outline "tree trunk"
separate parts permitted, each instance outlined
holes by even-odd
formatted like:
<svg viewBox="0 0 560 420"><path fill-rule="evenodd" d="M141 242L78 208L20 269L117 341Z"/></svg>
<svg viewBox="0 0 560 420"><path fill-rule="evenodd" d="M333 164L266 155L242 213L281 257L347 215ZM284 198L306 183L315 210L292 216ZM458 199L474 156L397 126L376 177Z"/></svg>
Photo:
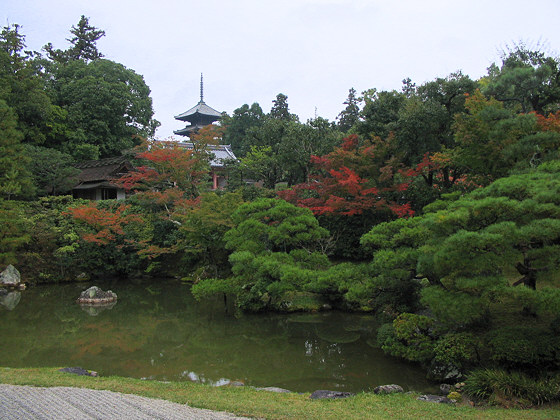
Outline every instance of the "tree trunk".
<svg viewBox="0 0 560 420"><path fill-rule="evenodd" d="M528 262L525 259L524 264L520 263L519 262L516 266L517 271L524 276L513 284L514 286L518 286L519 284L523 284L531 289L536 290L536 283L537 269L531 268Z"/></svg>

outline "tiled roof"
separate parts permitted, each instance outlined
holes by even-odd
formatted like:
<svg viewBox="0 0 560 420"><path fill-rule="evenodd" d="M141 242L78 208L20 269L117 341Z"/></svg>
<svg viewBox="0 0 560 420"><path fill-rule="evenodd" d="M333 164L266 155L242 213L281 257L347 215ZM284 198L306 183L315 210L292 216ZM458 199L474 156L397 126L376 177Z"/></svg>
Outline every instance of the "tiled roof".
<svg viewBox="0 0 560 420"><path fill-rule="evenodd" d="M224 160L237 160L237 159L232 150L230 145L208 145L207 147L209 152L210 152L214 155L209 164L213 167L224 167ZM191 142L180 142L176 143L179 147L191 150L194 148L194 144ZM159 141L159 143L166 143L163 141Z"/></svg>
<svg viewBox="0 0 560 420"><path fill-rule="evenodd" d="M189 121L195 114L199 114L201 116L216 117L215 119L221 118L221 113L207 105L201 100L199 103L190 109L174 117L176 119L184 121Z"/></svg>
<svg viewBox="0 0 560 420"><path fill-rule="evenodd" d="M182 129L178 130L174 130L174 134L181 135L188 135L199 130L204 127L206 126L204 125L197 124L195 125L189 125Z"/></svg>
<svg viewBox="0 0 560 420"><path fill-rule="evenodd" d="M82 162L72 165L82 171L78 176L80 183L89 182L110 180L120 176L123 173L133 168L132 166L125 157L108 158L99 160Z"/></svg>

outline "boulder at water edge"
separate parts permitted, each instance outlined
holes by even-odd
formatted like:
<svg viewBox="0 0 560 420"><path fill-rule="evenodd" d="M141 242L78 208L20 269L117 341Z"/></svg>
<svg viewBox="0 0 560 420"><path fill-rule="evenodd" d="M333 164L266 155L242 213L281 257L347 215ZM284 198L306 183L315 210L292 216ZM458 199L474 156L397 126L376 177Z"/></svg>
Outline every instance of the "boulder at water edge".
<svg viewBox="0 0 560 420"><path fill-rule="evenodd" d="M356 395L355 394L348 392L333 391L325 390L317 390L311 394L310 399L332 399L347 398L351 396Z"/></svg>
<svg viewBox="0 0 560 420"><path fill-rule="evenodd" d="M77 300L78 303L85 305L107 305L116 301L118 296L110 290L106 291L101 290L98 286L93 286L88 289L82 292Z"/></svg>
<svg viewBox="0 0 560 420"><path fill-rule="evenodd" d="M385 394L400 393L404 392L403 388L401 386L394 384L390 384L392 385L384 385L378 386L372 391L376 394Z"/></svg>
<svg viewBox="0 0 560 420"><path fill-rule="evenodd" d="M427 394L429 395L422 395L417 398L417 400L428 402L439 403L445 403L450 404L453 402L448 398L444 396L432 395Z"/></svg>
<svg viewBox="0 0 560 420"><path fill-rule="evenodd" d="M19 271L11 264L6 267L6 269L0 273L0 285L7 287L17 288L21 288L22 284L21 283L21 277Z"/></svg>
<svg viewBox="0 0 560 420"><path fill-rule="evenodd" d="M60 372L63 372L70 373L82 376L87 376L98 377L98 373L94 371L89 371L84 369L80 367L69 367L65 368L59 369Z"/></svg>

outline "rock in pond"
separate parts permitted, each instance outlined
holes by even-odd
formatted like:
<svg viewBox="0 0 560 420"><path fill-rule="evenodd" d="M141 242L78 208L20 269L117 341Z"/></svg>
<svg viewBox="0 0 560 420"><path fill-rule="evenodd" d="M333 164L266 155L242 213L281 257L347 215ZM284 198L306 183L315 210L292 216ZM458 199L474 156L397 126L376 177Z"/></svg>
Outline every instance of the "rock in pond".
<svg viewBox="0 0 560 420"><path fill-rule="evenodd" d="M0 285L7 287L14 288L26 288L21 282L21 277L19 272L14 266L10 264L0 274Z"/></svg>
<svg viewBox="0 0 560 420"><path fill-rule="evenodd" d="M93 286L88 289L82 292L76 302L83 305L107 305L116 302L117 298L116 294L110 290L105 292L96 286Z"/></svg>
<svg viewBox="0 0 560 420"><path fill-rule="evenodd" d="M428 402L439 403L444 403L451 404L452 402L450 399L444 396L432 395L422 395L417 398L417 400Z"/></svg>
<svg viewBox="0 0 560 420"><path fill-rule="evenodd" d="M378 386L372 391L376 394L385 394L400 393L404 392L403 388L400 386L395 384L391 384L389 385L384 385Z"/></svg>
<svg viewBox="0 0 560 420"><path fill-rule="evenodd" d="M323 390L317 390L311 394L310 399L334 399L347 398L355 395L354 393L346 392L335 391Z"/></svg>

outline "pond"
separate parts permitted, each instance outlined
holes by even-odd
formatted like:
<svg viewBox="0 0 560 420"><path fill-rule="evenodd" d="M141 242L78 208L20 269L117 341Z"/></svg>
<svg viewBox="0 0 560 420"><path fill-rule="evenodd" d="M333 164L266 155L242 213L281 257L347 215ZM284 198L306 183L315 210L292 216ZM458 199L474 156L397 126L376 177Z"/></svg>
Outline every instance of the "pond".
<svg viewBox="0 0 560 420"><path fill-rule="evenodd" d="M372 315L335 312L311 314L262 314L235 316L221 299L211 302L198 303L190 294L190 286L176 281L163 280L149 283L116 282L95 284L105 290L110 289L118 294L118 302L111 308L96 312L83 308L75 302L81 292L91 285L86 283L36 286L22 292L20 298L0 306L1 365L9 367L81 367L96 371L100 374L173 381L193 381L215 385L236 381L257 387L276 386L296 392L311 392L318 389L341 390L355 392L372 390L377 385L396 383L408 390L426 391L432 388L421 369L386 356L375 344L376 324Z"/></svg>

